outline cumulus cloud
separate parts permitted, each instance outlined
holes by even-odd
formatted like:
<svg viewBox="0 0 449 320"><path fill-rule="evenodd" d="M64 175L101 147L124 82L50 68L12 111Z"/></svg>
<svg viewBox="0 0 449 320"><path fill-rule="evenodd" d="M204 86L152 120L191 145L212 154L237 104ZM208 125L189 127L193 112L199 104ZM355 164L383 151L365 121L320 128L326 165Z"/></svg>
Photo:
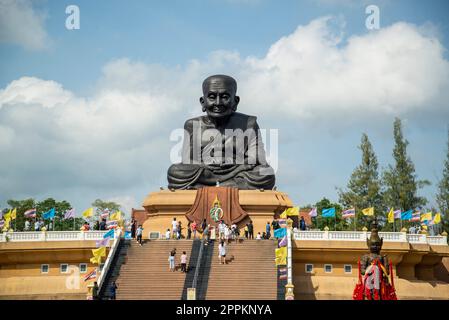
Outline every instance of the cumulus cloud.
<svg viewBox="0 0 449 320"><path fill-rule="evenodd" d="M49 38L44 26L45 15L35 10L30 0L0 0L0 42L17 44L31 50L41 50L47 48L49 44Z"/></svg>
<svg viewBox="0 0 449 320"><path fill-rule="evenodd" d="M375 32L344 38L344 22L323 17L298 28L291 34L280 39L271 46L264 57L241 57L238 52L222 51L212 52L205 61L193 60L184 66L170 68L122 59L112 61L105 65L94 94L88 97L78 96L54 81L25 77L13 81L0 92L0 185L3 198L52 194L56 190L82 190L94 199L109 194L126 208L139 205L144 194L166 183L165 172L169 165L169 152L174 143L169 141L170 130L181 128L186 117L200 115L201 109L198 101L201 91L201 81L212 73L232 74L237 78L241 97L240 110L246 113L257 114L264 128L293 128L298 120L346 119L351 118L372 120L374 116L389 119L394 115L403 116L421 112L440 119L448 116L449 64L443 57L445 49L435 36L423 33L419 27L405 23L398 23ZM295 167L291 160L280 161L280 173L290 171L283 167ZM291 150L285 150L278 157L287 159ZM297 172L311 172L310 168L303 167ZM285 183L295 185L294 181L285 178ZM312 155L309 162L317 163ZM290 136L295 137L295 128ZM302 177L307 180L314 177Z"/></svg>

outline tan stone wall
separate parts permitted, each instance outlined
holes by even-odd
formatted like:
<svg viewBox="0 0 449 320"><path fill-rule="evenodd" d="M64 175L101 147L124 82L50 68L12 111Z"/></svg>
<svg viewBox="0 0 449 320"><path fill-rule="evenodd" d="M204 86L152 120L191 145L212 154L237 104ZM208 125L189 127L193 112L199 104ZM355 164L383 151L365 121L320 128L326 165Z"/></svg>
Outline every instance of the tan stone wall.
<svg viewBox="0 0 449 320"><path fill-rule="evenodd" d="M85 282L83 278L97 266L90 263L90 259L92 255L91 249L95 248L95 241L59 241L57 242L29 242L3 243L0 248L0 299L86 299L87 289L87 285L95 280ZM61 273L60 264L69 264L69 273ZM49 269L48 273L41 273L41 264L49 264ZM79 265L82 263L87 264L87 271L83 273L79 272ZM104 263L106 258L102 258Z"/></svg>

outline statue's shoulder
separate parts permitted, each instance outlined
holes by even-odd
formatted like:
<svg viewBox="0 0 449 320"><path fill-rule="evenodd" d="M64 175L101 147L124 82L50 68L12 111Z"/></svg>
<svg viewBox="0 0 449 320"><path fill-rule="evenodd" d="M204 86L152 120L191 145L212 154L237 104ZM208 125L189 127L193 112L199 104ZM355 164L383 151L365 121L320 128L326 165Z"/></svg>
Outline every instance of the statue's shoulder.
<svg viewBox="0 0 449 320"><path fill-rule="evenodd" d="M200 122L204 122L204 120L205 116L199 116L197 117L196 117L186 120L184 124L184 129L191 129L193 128L193 124L196 123Z"/></svg>
<svg viewBox="0 0 449 320"><path fill-rule="evenodd" d="M249 128L256 128L257 126L257 117L255 116L245 114L237 112L234 112L232 117L239 120L239 122L246 123L246 127Z"/></svg>

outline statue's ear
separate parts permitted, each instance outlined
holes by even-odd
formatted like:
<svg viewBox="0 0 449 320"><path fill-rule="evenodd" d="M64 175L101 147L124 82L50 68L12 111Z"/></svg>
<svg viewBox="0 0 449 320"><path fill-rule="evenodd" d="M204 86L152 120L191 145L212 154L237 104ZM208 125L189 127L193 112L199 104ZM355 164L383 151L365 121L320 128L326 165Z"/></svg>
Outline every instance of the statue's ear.
<svg viewBox="0 0 449 320"><path fill-rule="evenodd" d="M200 103L202 106L202 111L205 112L206 110L205 102L204 97L200 97L199 99Z"/></svg>
<svg viewBox="0 0 449 320"><path fill-rule="evenodd" d="M238 103L239 105L240 97L238 96L236 96L234 97L235 103L233 107L233 111L236 111L237 109Z"/></svg>

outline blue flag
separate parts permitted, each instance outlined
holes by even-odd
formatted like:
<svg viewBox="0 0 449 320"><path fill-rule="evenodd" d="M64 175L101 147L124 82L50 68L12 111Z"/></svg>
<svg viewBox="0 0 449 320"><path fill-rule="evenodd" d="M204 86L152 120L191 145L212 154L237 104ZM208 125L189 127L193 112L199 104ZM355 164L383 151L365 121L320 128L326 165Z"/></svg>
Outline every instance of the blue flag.
<svg viewBox="0 0 449 320"><path fill-rule="evenodd" d="M279 228L274 231L274 237L277 238L282 238L286 236L287 234L287 229L285 228Z"/></svg>
<svg viewBox="0 0 449 320"><path fill-rule="evenodd" d="M327 209L323 209L322 212L322 217L324 218L335 217L335 208L329 208Z"/></svg>
<svg viewBox="0 0 449 320"><path fill-rule="evenodd" d="M104 234L103 238L114 237L114 229L109 230L107 233Z"/></svg>
<svg viewBox="0 0 449 320"><path fill-rule="evenodd" d="M409 211L402 212L401 215L401 220L411 220L412 218L412 214L413 210L407 210Z"/></svg>
<svg viewBox="0 0 449 320"><path fill-rule="evenodd" d="M43 214L42 217L45 219L53 219L55 216L55 208L53 208Z"/></svg>

